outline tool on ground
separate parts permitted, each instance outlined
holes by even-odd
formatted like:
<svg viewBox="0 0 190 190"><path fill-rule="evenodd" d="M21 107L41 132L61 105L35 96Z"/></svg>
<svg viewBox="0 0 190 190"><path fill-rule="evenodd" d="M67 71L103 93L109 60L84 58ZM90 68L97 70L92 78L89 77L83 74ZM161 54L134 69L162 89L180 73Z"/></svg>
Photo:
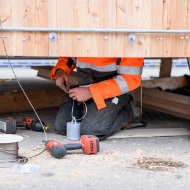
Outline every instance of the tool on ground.
<svg viewBox="0 0 190 190"><path fill-rule="evenodd" d="M6 56L7 60L14 75L18 84L24 95L26 99L30 105L35 114L38 119L38 120L41 125L41 127L43 130L45 138L45 141L47 141L47 137L46 130L48 129L42 126L44 125L39 116L33 105L25 92L15 72L11 63L7 50L5 45L5 41L3 37L2 39L3 46ZM7 124L5 123L4 122L2 126L0 121L0 126L4 132L5 130L6 132L6 128ZM15 132L16 128L14 124L10 124L12 123L10 122L7 123L11 126L13 126L14 129L10 131L12 131ZM3 29L2 31L1 24L1 20L0 23L0 28L1 28L0 33L1 36L5 36L3 34ZM41 151L41 152L31 157L34 157L39 155L43 152L45 151ZM13 123L16 121L12 121ZM8 128L11 129L11 127Z"/></svg>
<svg viewBox="0 0 190 190"><path fill-rule="evenodd" d="M96 136L90 135L82 135L81 138L80 142L66 144L64 145L58 142L51 140L47 141L46 144L46 148L51 155L56 158L62 158L67 154L67 150L72 150L81 149L83 150L85 154L95 154L99 152L99 140Z"/></svg>
<svg viewBox="0 0 190 190"><path fill-rule="evenodd" d="M38 132L43 132L43 130L48 131L49 129L49 127L44 124L46 123L42 122L43 126L41 126L41 122L37 119L29 118L30 117L26 118L25 118L21 121L16 121L15 119L11 118L1 119L0 122L0 131L7 134L15 134L17 129L26 129Z"/></svg>
<svg viewBox="0 0 190 190"><path fill-rule="evenodd" d="M45 143L46 149L50 154L51 155L56 158L63 158L67 153L67 151L63 144L62 144L59 142L57 142L53 140L49 140Z"/></svg>
<svg viewBox="0 0 190 190"><path fill-rule="evenodd" d="M1 119L0 122L0 131L7 134L15 134L17 129L16 126L16 120L12 119Z"/></svg>
<svg viewBox="0 0 190 190"><path fill-rule="evenodd" d="M84 115L80 118L76 118L73 114L74 110L75 100L73 100L73 102L71 114L72 120L71 122L67 122L66 129L67 129L66 132L67 132L66 136L68 140L79 140L81 135L80 130L80 123L81 125L80 121L86 116L87 112L87 107L85 102L77 102L78 106L79 105L83 103L85 107L85 111Z"/></svg>
<svg viewBox="0 0 190 190"><path fill-rule="evenodd" d="M43 132L43 128L46 132L47 131L49 130L49 126L46 126L44 122L43 121L41 122L37 119L29 118L31 117L27 117L25 118L21 121L16 121L16 124L17 128L22 129L26 128L26 129L38 132ZM42 126L41 124L42 122Z"/></svg>

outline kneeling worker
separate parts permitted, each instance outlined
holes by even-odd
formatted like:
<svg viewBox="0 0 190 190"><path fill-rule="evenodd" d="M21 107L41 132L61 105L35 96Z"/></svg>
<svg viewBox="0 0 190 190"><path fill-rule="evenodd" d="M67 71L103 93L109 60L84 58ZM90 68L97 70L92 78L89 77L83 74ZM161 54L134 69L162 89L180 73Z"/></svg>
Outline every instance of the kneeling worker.
<svg viewBox="0 0 190 190"><path fill-rule="evenodd" d="M51 79L56 79L56 85L60 87L63 91L67 92L61 103L59 111L56 117L54 129L59 134L66 135L66 123L72 121L72 107L74 107L73 114L77 119L81 118L85 113L86 110L85 105L79 102L84 102L87 107L87 112L85 116L81 121L81 135L94 135L101 139L103 139L112 135L134 119L136 113L134 113L134 107L133 94L134 90L140 86L144 58L89 58L79 57L75 58L71 57L60 57L56 65L51 72ZM68 79L71 73L76 67L79 84L79 87L70 88L68 92L66 88L69 84Z"/></svg>

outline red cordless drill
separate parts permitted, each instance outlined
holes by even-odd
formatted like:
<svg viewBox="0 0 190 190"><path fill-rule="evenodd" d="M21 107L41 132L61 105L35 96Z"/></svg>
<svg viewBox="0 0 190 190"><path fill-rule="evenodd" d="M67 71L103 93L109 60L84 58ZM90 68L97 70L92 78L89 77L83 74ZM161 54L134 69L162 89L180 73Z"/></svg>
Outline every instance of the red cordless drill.
<svg viewBox="0 0 190 190"><path fill-rule="evenodd" d="M48 129L48 125L47 127L43 121L42 122L42 126L41 123L38 119L34 119L29 117L27 117L25 118L21 121L16 121L16 124L17 128L22 129L26 128L26 129L38 132L43 132L43 128L46 130L44 131L48 131L49 127Z"/></svg>
<svg viewBox="0 0 190 190"><path fill-rule="evenodd" d="M95 153L99 152L99 139L96 137L92 135L82 135L81 137L81 141L76 143L71 143L63 145L61 143L54 141L51 140L46 142L46 148L53 157L57 158L61 158L65 156L67 152L67 150L72 150L81 149L83 150L85 154L97 154Z"/></svg>
<svg viewBox="0 0 190 190"><path fill-rule="evenodd" d="M66 148L60 143L52 140L50 140L46 142L46 148L51 155L56 158L61 158L65 156L67 152Z"/></svg>

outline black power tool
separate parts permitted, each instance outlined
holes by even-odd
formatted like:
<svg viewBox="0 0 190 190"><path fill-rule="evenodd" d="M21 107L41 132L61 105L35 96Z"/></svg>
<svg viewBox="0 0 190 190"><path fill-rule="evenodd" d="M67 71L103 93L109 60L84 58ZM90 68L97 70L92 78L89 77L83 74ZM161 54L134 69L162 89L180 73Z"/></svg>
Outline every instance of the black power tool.
<svg viewBox="0 0 190 190"><path fill-rule="evenodd" d="M25 118L21 121L17 121L12 118L7 118L5 119L0 119L0 131L7 134L16 134L16 130L19 129L26 129L38 132L43 132L43 128L44 128L46 132L47 130L48 132L49 128L47 125L46 127L43 121L42 124L44 126L41 126L41 124L39 120L31 118Z"/></svg>

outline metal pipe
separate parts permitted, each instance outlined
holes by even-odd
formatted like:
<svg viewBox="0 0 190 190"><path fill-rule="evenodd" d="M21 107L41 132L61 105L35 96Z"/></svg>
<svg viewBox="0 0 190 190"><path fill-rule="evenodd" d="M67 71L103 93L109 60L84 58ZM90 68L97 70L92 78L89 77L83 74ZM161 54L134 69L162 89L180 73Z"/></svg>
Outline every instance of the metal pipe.
<svg viewBox="0 0 190 190"><path fill-rule="evenodd" d="M158 30L152 29L154 30L146 29L107 29L89 28L40 28L22 27L0 27L0 30L5 31L25 32L74 32L98 33L171 33L175 34L182 33L190 33L190 30Z"/></svg>

